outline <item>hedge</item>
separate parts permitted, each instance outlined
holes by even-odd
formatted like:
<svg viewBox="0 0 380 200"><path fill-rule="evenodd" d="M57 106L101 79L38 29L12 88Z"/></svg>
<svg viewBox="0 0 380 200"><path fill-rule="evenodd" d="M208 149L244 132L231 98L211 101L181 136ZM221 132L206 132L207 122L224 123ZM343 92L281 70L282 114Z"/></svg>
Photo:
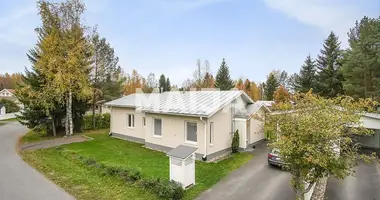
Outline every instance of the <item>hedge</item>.
<svg viewBox="0 0 380 200"><path fill-rule="evenodd" d="M160 197L166 199L177 200L181 200L184 196L184 192L185 192L180 183L173 181L163 181L158 178L143 178L140 171L136 169L130 168L124 168L112 166L108 166L101 163L96 162L93 158L87 158L79 155L75 152L68 152L75 157L74 158L78 159L84 163L84 164L89 166L98 168L103 170L103 174L120 178L125 181L135 183L142 188L150 190L156 194ZM58 151L63 149L57 148Z"/></svg>
<svg viewBox="0 0 380 200"><path fill-rule="evenodd" d="M110 128L110 114L108 113L104 113L106 114L96 114L95 117L95 129L101 129ZM86 115L85 117L84 115L83 129L85 130L89 130L93 129L92 116L93 115Z"/></svg>

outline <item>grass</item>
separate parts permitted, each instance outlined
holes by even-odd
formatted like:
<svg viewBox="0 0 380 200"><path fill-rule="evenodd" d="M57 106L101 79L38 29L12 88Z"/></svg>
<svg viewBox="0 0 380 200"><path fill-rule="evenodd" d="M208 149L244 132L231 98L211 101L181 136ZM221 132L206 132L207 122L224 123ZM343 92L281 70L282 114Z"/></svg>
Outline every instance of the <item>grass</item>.
<svg viewBox="0 0 380 200"><path fill-rule="evenodd" d="M36 142L49 139L54 139L54 136L48 135L47 136L46 132L40 131L31 130L25 134L21 139L21 143L27 143Z"/></svg>
<svg viewBox="0 0 380 200"><path fill-rule="evenodd" d="M17 118L9 118L11 119L0 120L0 126L7 124L7 122L17 121Z"/></svg>
<svg viewBox="0 0 380 200"><path fill-rule="evenodd" d="M46 150L28 151L22 153L25 160L78 199L157 199L156 195L147 191L143 191L137 186L123 182L113 177L102 176L98 170L83 165L76 160L63 157L57 149L47 149ZM106 165L113 166L135 168L140 170L143 177L153 177L165 180L169 180L169 158L163 153L144 148L139 144L112 138L107 136L107 131L97 131L87 132L86 135L95 139L82 143L75 143L63 146L64 150L76 152L79 155L91 158ZM208 189L229 173L241 166L250 160L252 155L248 153L239 153L234 155L227 159L217 163L208 163L197 161L196 166L196 185L185 192L185 199L193 199L202 192Z"/></svg>
<svg viewBox="0 0 380 200"><path fill-rule="evenodd" d="M8 118L10 119L0 120L0 121L4 122L17 121L18 121L17 118Z"/></svg>

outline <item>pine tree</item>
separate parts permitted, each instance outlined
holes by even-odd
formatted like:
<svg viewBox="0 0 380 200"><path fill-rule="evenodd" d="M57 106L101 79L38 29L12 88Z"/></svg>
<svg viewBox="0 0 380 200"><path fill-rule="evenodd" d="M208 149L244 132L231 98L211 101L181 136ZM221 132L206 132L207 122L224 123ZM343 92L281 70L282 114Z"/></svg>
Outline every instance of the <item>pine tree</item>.
<svg viewBox="0 0 380 200"><path fill-rule="evenodd" d="M159 79L159 88L161 92L165 92L167 87L165 75L163 74L162 73Z"/></svg>
<svg viewBox="0 0 380 200"><path fill-rule="evenodd" d="M309 91L311 89L315 90L316 82L316 64L314 60L312 59L310 55L308 55L305 61L300 70L300 72L295 78L295 83L294 87L295 91L305 93Z"/></svg>
<svg viewBox="0 0 380 200"><path fill-rule="evenodd" d="M224 57L223 60L219 69L216 76L215 83L215 88L219 88L221 90L229 90L233 88L234 86L233 80L231 79L229 69L226 63Z"/></svg>
<svg viewBox="0 0 380 200"><path fill-rule="evenodd" d="M278 87L279 87L279 83L277 79L276 78L274 73L270 73L265 84L264 85L264 91L265 99L268 100L272 101L274 98L274 94Z"/></svg>
<svg viewBox="0 0 380 200"><path fill-rule="evenodd" d="M350 47L344 57L343 74L345 78L344 87L347 95L350 95L356 98L373 98L379 101L380 99L380 45L380 18L371 18L365 17L359 22L357 21L354 27L349 31L349 43Z"/></svg>
<svg viewBox="0 0 380 200"><path fill-rule="evenodd" d="M332 31L324 43L323 48L318 56L317 62L318 70L317 72L318 82L316 89L316 93L324 97L328 97L330 98L338 96L339 94L343 94L343 88L342 84L343 80L343 77L341 73L341 65L340 61L342 52L340 48L340 44L339 39Z"/></svg>

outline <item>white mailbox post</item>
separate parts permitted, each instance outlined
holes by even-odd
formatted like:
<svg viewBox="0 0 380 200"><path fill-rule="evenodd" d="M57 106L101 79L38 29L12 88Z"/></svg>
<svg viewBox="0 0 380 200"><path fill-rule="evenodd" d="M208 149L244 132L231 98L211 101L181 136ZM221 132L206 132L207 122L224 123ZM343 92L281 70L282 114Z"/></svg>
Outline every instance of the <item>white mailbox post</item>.
<svg viewBox="0 0 380 200"><path fill-rule="evenodd" d="M180 183L184 189L189 187L190 186L195 185L195 152L198 148L183 145L179 145L179 146L174 149L173 149L167 153L167 156L169 156L170 174L170 180L173 180Z"/></svg>

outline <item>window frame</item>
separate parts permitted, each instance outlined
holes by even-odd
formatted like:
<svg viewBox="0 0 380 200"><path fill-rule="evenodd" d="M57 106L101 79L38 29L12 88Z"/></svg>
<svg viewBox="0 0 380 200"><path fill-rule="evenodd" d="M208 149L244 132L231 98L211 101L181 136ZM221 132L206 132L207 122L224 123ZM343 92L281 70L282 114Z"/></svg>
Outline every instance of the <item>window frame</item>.
<svg viewBox="0 0 380 200"><path fill-rule="evenodd" d="M198 122L196 121L185 121L185 143L193 145L197 145L198 138ZM196 124L196 130L195 135L196 133L196 139L197 141L195 141L187 140L188 137L186 136L188 136L187 133L188 135L187 124L190 123Z"/></svg>
<svg viewBox="0 0 380 200"><path fill-rule="evenodd" d="M131 113L127 113L127 128L132 129L136 128L135 127L135 118L134 114ZM130 127L129 121L131 115L131 125Z"/></svg>
<svg viewBox="0 0 380 200"><path fill-rule="evenodd" d="M143 127L146 127L146 118L144 117L142 117L142 123Z"/></svg>
<svg viewBox="0 0 380 200"><path fill-rule="evenodd" d="M153 116L152 121L152 129L153 127L152 133L153 137L158 138L162 138L163 136L163 122L162 118L154 118ZM159 135L155 134L155 127L156 125L155 120L160 120L161 122L161 135Z"/></svg>

